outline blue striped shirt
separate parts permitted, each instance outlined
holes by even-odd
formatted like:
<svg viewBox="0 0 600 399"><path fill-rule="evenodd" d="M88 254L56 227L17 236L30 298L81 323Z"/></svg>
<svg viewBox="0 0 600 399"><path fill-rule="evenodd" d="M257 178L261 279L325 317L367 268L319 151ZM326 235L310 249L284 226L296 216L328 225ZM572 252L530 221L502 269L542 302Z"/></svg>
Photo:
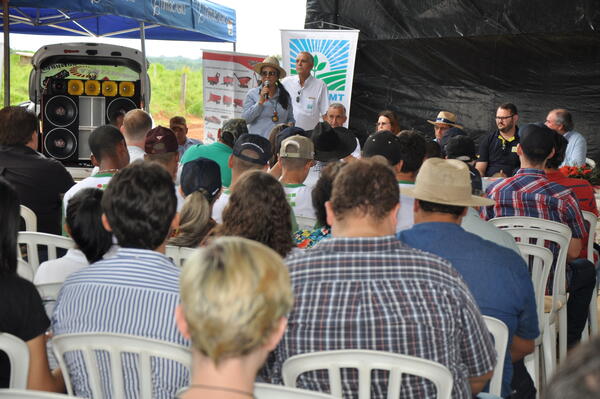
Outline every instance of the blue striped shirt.
<svg viewBox="0 0 600 399"><path fill-rule="evenodd" d="M74 273L66 279L57 301L52 319L52 326L54 335L77 333L113 333L133 335L189 346L188 342L182 337L177 328L174 319L175 308L179 302L179 280L180 270L164 255L154 251L128 248L120 248L115 257L97 262L86 268ZM167 360L154 359L152 363L154 388L153 398L173 398L178 389L187 385L189 378L188 370L181 365ZM81 397L91 397L88 379L81 355L74 353L65 355L74 394ZM123 358L127 398L139 398L136 358L132 355L128 355ZM100 365L100 371L104 393L110 392L110 377L108 357L105 352Z"/></svg>

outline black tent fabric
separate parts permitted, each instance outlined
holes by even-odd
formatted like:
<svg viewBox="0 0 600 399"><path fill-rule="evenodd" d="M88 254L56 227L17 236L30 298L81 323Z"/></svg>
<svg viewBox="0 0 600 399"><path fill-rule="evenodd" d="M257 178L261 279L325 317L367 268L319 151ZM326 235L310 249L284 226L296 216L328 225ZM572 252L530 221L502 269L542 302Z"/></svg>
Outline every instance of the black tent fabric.
<svg viewBox="0 0 600 399"><path fill-rule="evenodd" d="M600 162L600 0L573 0L569 2L550 0L307 0L306 27L315 28L320 21L360 29L352 98L350 127L360 133L373 132L377 112L390 108L399 115L401 128L416 128L433 136L433 129L425 120L435 118L439 110L454 112L467 132L476 139L495 128L495 112L498 105L510 101L519 108L520 124L544 121L548 112L555 108L566 108L572 113L576 129L586 137L588 144L588 157Z"/></svg>

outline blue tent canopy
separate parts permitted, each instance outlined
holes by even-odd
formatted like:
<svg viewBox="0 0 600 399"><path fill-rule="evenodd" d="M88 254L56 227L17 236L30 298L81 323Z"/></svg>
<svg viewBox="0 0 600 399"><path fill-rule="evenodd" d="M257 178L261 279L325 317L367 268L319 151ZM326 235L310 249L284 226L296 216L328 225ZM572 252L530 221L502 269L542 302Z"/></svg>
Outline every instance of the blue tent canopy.
<svg viewBox="0 0 600 399"><path fill-rule="evenodd" d="M48 8L48 0L9 0L10 32L29 34L87 36L126 38L140 38L140 23L144 23L145 39L220 42L236 42L236 17L235 10L205 0L52 0L52 8Z"/></svg>

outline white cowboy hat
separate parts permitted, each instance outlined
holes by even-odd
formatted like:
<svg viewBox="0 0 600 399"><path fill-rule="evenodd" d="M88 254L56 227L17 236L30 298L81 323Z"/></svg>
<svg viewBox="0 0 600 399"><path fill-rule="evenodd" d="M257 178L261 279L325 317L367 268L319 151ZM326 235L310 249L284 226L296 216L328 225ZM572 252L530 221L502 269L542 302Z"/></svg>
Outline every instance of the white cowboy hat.
<svg viewBox="0 0 600 399"><path fill-rule="evenodd" d="M263 67L268 66L277 69L279 73L279 79L285 78L286 74L286 73L284 69L280 67L280 66L279 62L277 58L273 56L270 56L265 58L262 62L255 64L253 69L256 73L260 74Z"/></svg>

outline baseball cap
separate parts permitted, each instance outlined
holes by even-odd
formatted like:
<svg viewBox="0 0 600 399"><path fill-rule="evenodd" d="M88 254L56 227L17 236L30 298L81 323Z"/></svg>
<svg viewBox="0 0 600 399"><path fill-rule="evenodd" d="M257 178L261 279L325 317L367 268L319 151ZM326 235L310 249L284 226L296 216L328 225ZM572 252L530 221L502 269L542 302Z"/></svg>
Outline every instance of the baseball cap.
<svg viewBox="0 0 600 399"><path fill-rule="evenodd" d="M233 118L227 120L223 122L221 129L221 137L228 145L230 142L232 147L234 142L242 135L248 133L248 128L245 119L237 118Z"/></svg>
<svg viewBox="0 0 600 399"><path fill-rule="evenodd" d="M279 155L282 158L297 158L310 160L314 159L314 145L311 139L300 135L296 135L289 137L282 141L280 150Z"/></svg>
<svg viewBox="0 0 600 399"><path fill-rule="evenodd" d="M149 131L146 135L145 142L145 152L150 155L170 153L178 151L178 143L175 134L171 129L161 126L157 126Z"/></svg>
<svg viewBox="0 0 600 399"><path fill-rule="evenodd" d="M446 145L445 150L446 154L449 159L457 159L463 161L473 161L476 157L476 148L475 143L473 139L467 136L454 136L449 139Z"/></svg>
<svg viewBox="0 0 600 399"><path fill-rule="evenodd" d="M221 178L220 167L215 161L205 158L199 158L183 164L180 181L180 186L185 196L192 194L200 189L204 189L209 195L208 199L210 203L221 189Z"/></svg>
<svg viewBox="0 0 600 399"><path fill-rule="evenodd" d="M232 155L248 162L260 165L266 165L271 157L272 153L270 142L265 138L259 135L253 134L242 134L236 141L234 145ZM256 156L251 156L241 153L245 151L252 151Z"/></svg>
<svg viewBox="0 0 600 399"><path fill-rule="evenodd" d="M385 131L380 131L370 135L365 142L363 149L363 157L371 157L377 155L385 157L391 165L396 165L401 159L400 155L402 151L398 137L390 131L384 130Z"/></svg>

